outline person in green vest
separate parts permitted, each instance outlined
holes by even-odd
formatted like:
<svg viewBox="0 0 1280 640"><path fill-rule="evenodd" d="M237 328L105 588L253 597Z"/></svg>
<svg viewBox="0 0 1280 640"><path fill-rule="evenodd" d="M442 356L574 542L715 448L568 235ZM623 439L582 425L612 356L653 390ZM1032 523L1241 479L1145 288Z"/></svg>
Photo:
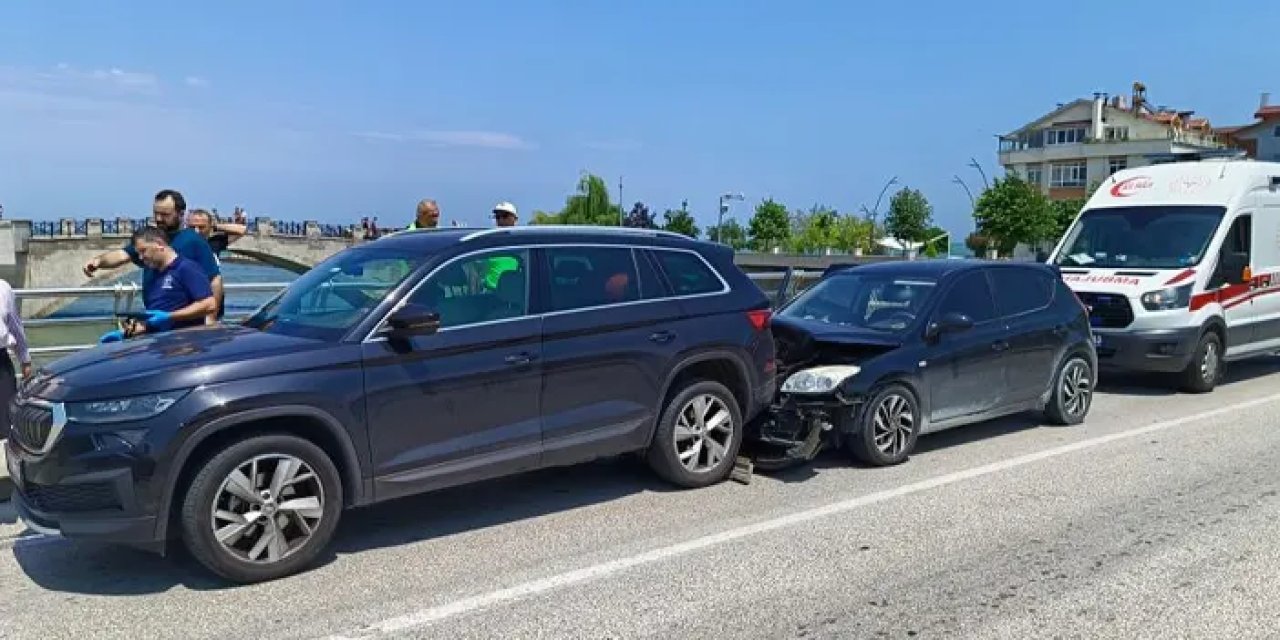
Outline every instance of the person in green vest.
<svg viewBox="0 0 1280 640"><path fill-rule="evenodd" d="M490 290L496 290L498 282L502 274L508 271L518 270L521 266L516 258L507 256L497 256L487 260L483 277L483 285ZM518 219L517 209L514 204L505 201L496 205L493 210L495 222L498 227L507 227L516 226Z"/></svg>
<svg viewBox="0 0 1280 640"><path fill-rule="evenodd" d="M434 199L424 199L418 203L414 222L407 228L412 229L434 229L438 227L440 215L440 211L438 205Z"/></svg>

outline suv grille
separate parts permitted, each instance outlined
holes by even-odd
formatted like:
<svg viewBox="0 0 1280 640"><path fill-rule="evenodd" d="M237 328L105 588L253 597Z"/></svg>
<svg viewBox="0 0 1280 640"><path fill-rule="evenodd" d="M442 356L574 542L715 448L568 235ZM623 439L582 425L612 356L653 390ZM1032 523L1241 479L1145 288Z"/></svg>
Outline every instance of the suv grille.
<svg viewBox="0 0 1280 640"><path fill-rule="evenodd" d="M1105 328L1123 328L1131 324L1134 318L1132 307L1126 296L1119 294L1080 292L1076 294L1089 310L1090 323L1092 327Z"/></svg>
<svg viewBox="0 0 1280 640"><path fill-rule="evenodd" d="M42 451L52 431L54 420L50 409L40 406L28 404L20 404L13 407L11 416L13 416L12 437L23 447L34 452Z"/></svg>

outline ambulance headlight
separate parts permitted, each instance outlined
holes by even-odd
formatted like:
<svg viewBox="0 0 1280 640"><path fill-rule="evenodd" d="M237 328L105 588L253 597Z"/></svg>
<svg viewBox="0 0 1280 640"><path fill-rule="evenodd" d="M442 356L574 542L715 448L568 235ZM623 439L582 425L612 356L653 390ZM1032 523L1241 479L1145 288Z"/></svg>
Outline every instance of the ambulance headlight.
<svg viewBox="0 0 1280 640"><path fill-rule="evenodd" d="M1147 311L1162 311L1189 307L1193 283L1177 287L1170 287L1144 293L1139 300Z"/></svg>

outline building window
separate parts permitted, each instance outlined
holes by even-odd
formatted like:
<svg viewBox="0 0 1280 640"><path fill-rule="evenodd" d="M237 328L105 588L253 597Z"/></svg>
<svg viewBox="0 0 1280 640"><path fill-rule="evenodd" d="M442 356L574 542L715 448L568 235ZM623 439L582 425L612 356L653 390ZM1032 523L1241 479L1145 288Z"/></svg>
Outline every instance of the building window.
<svg viewBox="0 0 1280 640"><path fill-rule="evenodd" d="M1113 126L1106 129L1105 139L1110 142L1125 141L1129 139L1129 130L1127 126Z"/></svg>
<svg viewBox="0 0 1280 640"><path fill-rule="evenodd" d="M1051 129L1046 131L1045 143L1048 145L1060 144L1072 144L1082 142L1087 138L1086 132L1086 128L1082 127L1073 128Z"/></svg>
<svg viewBox="0 0 1280 640"><path fill-rule="evenodd" d="M1042 185L1042 169L1041 165L1027 165L1025 172L1025 180L1029 183L1038 186Z"/></svg>
<svg viewBox="0 0 1280 640"><path fill-rule="evenodd" d="M1277 125L1275 128L1273 133L1274 137L1280 138L1280 125Z"/></svg>
<svg viewBox="0 0 1280 640"><path fill-rule="evenodd" d="M1108 175L1114 174L1127 168L1127 158L1121 157L1116 158L1110 158L1108 165Z"/></svg>
<svg viewBox="0 0 1280 640"><path fill-rule="evenodd" d="M1087 169L1085 162L1072 162L1052 165L1050 187L1086 187Z"/></svg>

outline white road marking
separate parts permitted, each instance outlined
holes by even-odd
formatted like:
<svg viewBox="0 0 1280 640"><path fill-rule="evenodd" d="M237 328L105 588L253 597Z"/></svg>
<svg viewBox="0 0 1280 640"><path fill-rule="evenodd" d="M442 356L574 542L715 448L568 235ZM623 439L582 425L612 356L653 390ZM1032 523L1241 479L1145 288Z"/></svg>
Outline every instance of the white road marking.
<svg viewBox="0 0 1280 640"><path fill-rule="evenodd" d="M1273 395L1121 432L1088 439L965 470L945 474L925 480L732 529L629 556L431 607L371 624L349 635L328 636L329 640L350 640L406 631L491 607L495 605L583 583L639 566L662 561L748 537L800 524L889 500L1004 471L1075 452L1275 402L1280 395Z"/></svg>

